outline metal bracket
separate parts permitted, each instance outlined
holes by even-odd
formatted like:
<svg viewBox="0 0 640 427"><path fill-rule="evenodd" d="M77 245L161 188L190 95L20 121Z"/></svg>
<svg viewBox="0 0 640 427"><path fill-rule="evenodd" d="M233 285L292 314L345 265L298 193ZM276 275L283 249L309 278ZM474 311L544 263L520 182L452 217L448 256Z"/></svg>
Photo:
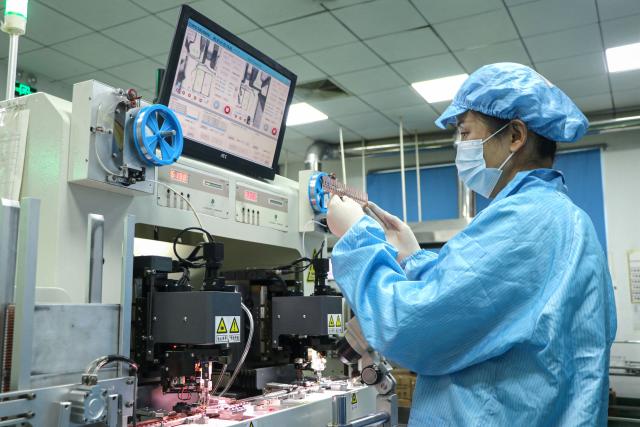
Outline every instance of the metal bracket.
<svg viewBox="0 0 640 427"><path fill-rule="evenodd" d="M64 401L59 403L59 409L57 427L68 427L70 423L71 406L71 402Z"/></svg>

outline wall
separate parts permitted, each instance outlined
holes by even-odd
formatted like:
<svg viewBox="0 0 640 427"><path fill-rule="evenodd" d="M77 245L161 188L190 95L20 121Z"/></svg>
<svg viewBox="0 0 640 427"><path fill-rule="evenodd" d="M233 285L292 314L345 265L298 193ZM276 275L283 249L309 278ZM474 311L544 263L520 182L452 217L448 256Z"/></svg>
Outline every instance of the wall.
<svg viewBox="0 0 640 427"><path fill-rule="evenodd" d="M640 305L632 305L630 301L629 274L627 259L627 252L632 249L640 249L640 131L628 131L584 138L576 147L606 144L602 157L604 194L607 237L607 253L615 291L618 319L617 341L634 340L640 342ZM619 364L628 361L636 361L640 363L640 344L623 344L614 344L612 352L612 363ZM640 378L622 377L612 377L612 385L620 395L640 398ZM385 157L366 158L366 172L399 168L399 154ZM452 150L422 151L420 159L421 165L452 162L454 154ZM349 185L362 188L361 160L357 158L347 159L347 177ZM323 170L341 175L340 161L324 161ZM291 162L288 166L288 176L293 179L297 179L297 171L304 166L301 162ZM407 167L413 166L416 162L411 154L405 158Z"/></svg>

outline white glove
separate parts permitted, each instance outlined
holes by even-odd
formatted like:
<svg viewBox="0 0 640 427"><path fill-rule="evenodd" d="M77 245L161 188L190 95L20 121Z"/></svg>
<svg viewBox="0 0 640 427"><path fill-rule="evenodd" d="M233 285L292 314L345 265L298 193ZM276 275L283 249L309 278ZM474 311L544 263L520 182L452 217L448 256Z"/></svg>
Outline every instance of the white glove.
<svg viewBox="0 0 640 427"><path fill-rule="evenodd" d="M342 237L359 219L365 215L360 205L353 200L345 196L340 197L335 195L330 199L327 215L327 221L330 231L338 238Z"/></svg>
<svg viewBox="0 0 640 427"><path fill-rule="evenodd" d="M384 229L387 241L395 247L398 251L397 261L399 262L420 249L419 243L409 226L402 221L397 217L385 211L372 202L368 202L368 207L375 216L374 217Z"/></svg>

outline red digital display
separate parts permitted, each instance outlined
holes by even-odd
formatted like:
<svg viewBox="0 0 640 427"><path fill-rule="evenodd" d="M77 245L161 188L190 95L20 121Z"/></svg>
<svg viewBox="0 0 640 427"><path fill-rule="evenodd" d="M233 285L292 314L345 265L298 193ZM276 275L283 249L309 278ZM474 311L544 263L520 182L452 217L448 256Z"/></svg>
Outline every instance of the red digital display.
<svg viewBox="0 0 640 427"><path fill-rule="evenodd" d="M180 182L178 183L188 184L189 182L189 174L185 172L173 169L170 169L169 174L169 178L173 181Z"/></svg>
<svg viewBox="0 0 640 427"><path fill-rule="evenodd" d="M245 200L253 202L257 202L258 198L258 193L254 191L244 190L244 196Z"/></svg>

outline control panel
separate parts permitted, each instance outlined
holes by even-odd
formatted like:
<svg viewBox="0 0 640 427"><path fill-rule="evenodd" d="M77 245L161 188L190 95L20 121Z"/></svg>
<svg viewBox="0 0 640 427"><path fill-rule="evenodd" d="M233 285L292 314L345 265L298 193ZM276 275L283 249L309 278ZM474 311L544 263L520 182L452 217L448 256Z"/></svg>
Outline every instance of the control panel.
<svg viewBox="0 0 640 427"><path fill-rule="evenodd" d="M160 182L165 182L177 191L189 201L197 212L226 219L230 217L229 190L229 183L227 179L209 174L204 174L188 170L181 167L172 166L170 167L158 168L158 178ZM175 192L163 186L159 186L157 200L159 206L183 210L189 210L187 203Z"/></svg>
<svg viewBox="0 0 640 427"><path fill-rule="evenodd" d="M289 227L288 222L289 202L287 198L282 196L253 188L249 184L238 183L236 186L236 209L235 213L237 222L258 226L271 228L282 231L288 231Z"/></svg>

